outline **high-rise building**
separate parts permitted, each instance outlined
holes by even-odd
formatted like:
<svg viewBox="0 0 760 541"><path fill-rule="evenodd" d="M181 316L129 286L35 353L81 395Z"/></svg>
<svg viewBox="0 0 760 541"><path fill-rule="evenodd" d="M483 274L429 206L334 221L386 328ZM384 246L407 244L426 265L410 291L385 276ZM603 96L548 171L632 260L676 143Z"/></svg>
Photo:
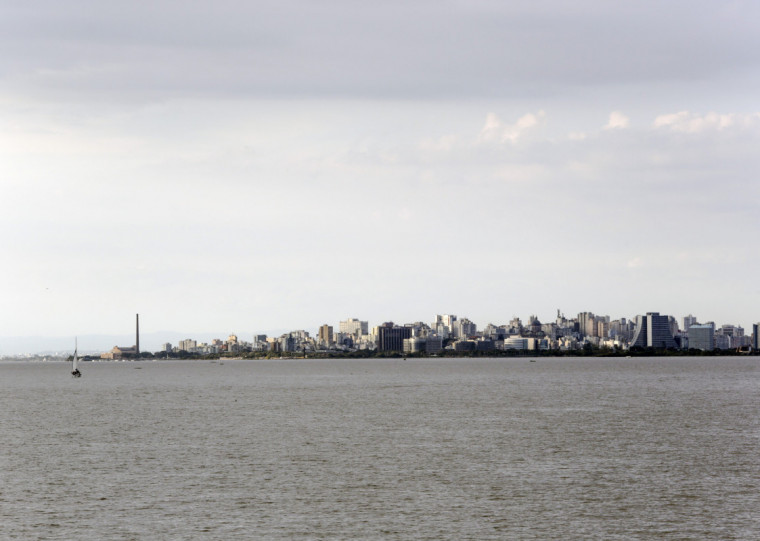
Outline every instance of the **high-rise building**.
<svg viewBox="0 0 760 541"><path fill-rule="evenodd" d="M684 317L683 320L683 328L684 332L688 332L690 326L698 323L696 317L690 314L689 315Z"/></svg>
<svg viewBox="0 0 760 541"><path fill-rule="evenodd" d="M650 312L645 316L637 315L636 329L632 340L630 344L631 347L648 347L660 349L676 349L677 345L670 330L670 323L669 316L661 315L657 312Z"/></svg>
<svg viewBox="0 0 760 541"><path fill-rule="evenodd" d="M318 337L320 342L326 345L331 345L333 342L333 327L326 324L323 324L319 329Z"/></svg>
<svg viewBox="0 0 760 541"><path fill-rule="evenodd" d="M626 318L621 318L621 319L610 322L609 327L609 336L612 338L622 340L626 342L630 341L633 334L634 328L631 321L626 320Z"/></svg>
<svg viewBox="0 0 760 541"><path fill-rule="evenodd" d="M268 339L267 335L263 334L253 335L253 349L257 351L264 351L269 349Z"/></svg>
<svg viewBox="0 0 760 541"><path fill-rule="evenodd" d="M603 318L599 318L596 323L597 325L597 332L596 336L605 338L609 337L609 333L610 323L609 321Z"/></svg>
<svg viewBox="0 0 760 541"><path fill-rule="evenodd" d="M190 339L180 340L178 344L178 349L184 351L191 351L197 347L197 341Z"/></svg>
<svg viewBox="0 0 760 541"><path fill-rule="evenodd" d="M676 318L672 316L668 316L669 326L669 330L670 334L674 337L678 335L679 331L678 323Z"/></svg>
<svg viewBox="0 0 760 541"><path fill-rule="evenodd" d="M730 324L725 324L715 331L716 341L716 348L725 349L745 347L751 344L749 339L744 336L744 330L741 326L737 326Z"/></svg>
<svg viewBox="0 0 760 541"><path fill-rule="evenodd" d="M354 318L350 318L346 320L339 322L339 332L341 333L350 334L356 337L363 336L368 334L368 322L359 320Z"/></svg>
<svg viewBox="0 0 760 541"><path fill-rule="evenodd" d="M760 327L760 323L753 324L752 345L753 350L760 350L760 339L759 335Z"/></svg>
<svg viewBox="0 0 760 541"><path fill-rule="evenodd" d="M391 322L387 322L377 327L378 333L378 351L403 351L403 343L404 339L410 338L412 330L411 327L400 327L395 325Z"/></svg>
<svg viewBox="0 0 760 541"><path fill-rule="evenodd" d="M598 336L598 322L597 318L593 313L589 312L583 312L578 314L579 332L584 336Z"/></svg>
<svg viewBox="0 0 760 541"><path fill-rule="evenodd" d="M698 349L708 351L715 349L714 330L714 325L710 324L691 324L688 330L688 341L690 349Z"/></svg>
<svg viewBox="0 0 760 541"><path fill-rule="evenodd" d="M446 314L444 315L436 315L436 318L431 327L432 327L433 331L446 338L450 336L456 336L455 322L457 321L457 315Z"/></svg>
<svg viewBox="0 0 760 541"><path fill-rule="evenodd" d="M722 334L717 331L714 335L714 349L725 350L730 349L731 345L731 337L727 335Z"/></svg>
<svg viewBox="0 0 760 541"><path fill-rule="evenodd" d="M435 334L428 324L418 321L419 322L408 323L403 326L411 328L412 337L417 337L426 338L428 335Z"/></svg>
<svg viewBox="0 0 760 541"><path fill-rule="evenodd" d="M468 337L477 333L477 327L475 323L465 317L460 320L454 321L454 326L453 328L455 337L464 339Z"/></svg>

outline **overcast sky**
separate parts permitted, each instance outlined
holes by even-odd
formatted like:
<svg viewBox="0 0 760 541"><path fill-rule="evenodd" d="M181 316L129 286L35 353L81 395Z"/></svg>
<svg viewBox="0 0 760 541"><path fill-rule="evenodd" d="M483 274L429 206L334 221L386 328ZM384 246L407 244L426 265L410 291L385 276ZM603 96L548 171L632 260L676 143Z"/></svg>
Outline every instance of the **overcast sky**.
<svg viewBox="0 0 760 541"><path fill-rule="evenodd" d="M454 313L483 325L536 314L543 322L585 311L620 318L652 311L746 326L760 320L760 187L760 32L760 3L752 1L389 1L376 3L339 1L67 1L0 1L0 243L2 247L0 335L72 335L130 332L138 311L145 331L233 331L243 338L272 329L308 329L356 316L371 323L431 321L436 313Z"/></svg>

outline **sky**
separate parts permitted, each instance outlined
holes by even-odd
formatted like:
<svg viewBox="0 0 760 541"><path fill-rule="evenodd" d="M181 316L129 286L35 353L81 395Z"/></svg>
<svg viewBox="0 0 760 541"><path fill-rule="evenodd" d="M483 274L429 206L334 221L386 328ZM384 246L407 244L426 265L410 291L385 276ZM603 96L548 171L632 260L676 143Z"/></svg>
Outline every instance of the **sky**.
<svg viewBox="0 0 760 541"><path fill-rule="evenodd" d="M432 321L436 313L458 314L483 326L536 315L542 322L587 311L617 319L653 311L746 327L759 320L760 149L760 3L749 1L390 1L378 3L327 1L35 1L0 0L0 249L0 336L62 336L131 332L136 312L145 331L236 332L241 338L275 329L308 329L353 317L376 323Z"/></svg>

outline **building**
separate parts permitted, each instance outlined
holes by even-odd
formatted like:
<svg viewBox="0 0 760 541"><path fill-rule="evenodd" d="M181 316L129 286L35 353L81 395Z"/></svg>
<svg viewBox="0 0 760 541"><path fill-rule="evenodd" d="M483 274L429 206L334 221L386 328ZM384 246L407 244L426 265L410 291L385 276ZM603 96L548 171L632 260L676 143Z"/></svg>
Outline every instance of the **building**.
<svg viewBox="0 0 760 541"><path fill-rule="evenodd" d="M411 337L419 337L424 338L431 334L431 329L428 325L423 322L416 322L412 323L408 323L403 326L411 328Z"/></svg>
<svg viewBox="0 0 760 541"><path fill-rule="evenodd" d="M391 322L387 322L377 327L378 335L378 351L393 351L402 352L404 348L404 340L410 338L412 329L409 327L400 327L395 325Z"/></svg>
<svg viewBox="0 0 760 541"><path fill-rule="evenodd" d="M455 335L458 329L455 329L455 323L457 320L457 315L445 314L443 315L437 315L431 326L432 330L445 339Z"/></svg>
<svg viewBox="0 0 760 541"><path fill-rule="evenodd" d="M115 346L111 351L101 354L102 359L116 360L121 359L134 358L138 356L138 351L136 346L128 347L123 347Z"/></svg>
<svg viewBox="0 0 760 541"><path fill-rule="evenodd" d="M263 334L253 335L253 342L252 349L255 351L267 351L269 348L269 344L267 335Z"/></svg>
<svg viewBox="0 0 760 541"><path fill-rule="evenodd" d="M630 347L647 347L659 349L675 349L678 347L671 333L670 316L661 315L657 312L650 312L645 316L638 315L636 319L636 327Z"/></svg>
<svg viewBox="0 0 760 541"><path fill-rule="evenodd" d="M721 350L727 350L731 348L731 339L729 336L716 332L714 335L714 349Z"/></svg>
<svg viewBox="0 0 760 541"><path fill-rule="evenodd" d="M467 318L461 318L463 319L454 321L453 326L454 336L461 339L465 339L470 336L477 334L477 328L476 324Z"/></svg>
<svg viewBox="0 0 760 541"><path fill-rule="evenodd" d="M698 324L697 318L690 314L689 315L684 317L683 320L683 326L684 332L688 332L689 328L693 325Z"/></svg>
<svg viewBox="0 0 760 541"><path fill-rule="evenodd" d="M139 314L136 314L136 324L135 345L130 347L123 347L115 346L111 351L101 354L101 359L108 359L112 360L116 359L133 358L138 358L140 355L140 341L139 318Z"/></svg>
<svg viewBox="0 0 760 541"><path fill-rule="evenodd" d="M579 331L582 336L598 336L598 318L592 312L583 312L578 314Z"/></svg>
<svg viewBox="0 0 760 541"><path fill-rule="evenodd" d="M751 345L751 341L748 337L744 336L744 329L740 326L725 324L715 331L716 343L716 349L726 349L743 348Z"/></svg>
<svg viewBox="0 0 760 541"><path fill-rule="evenodd" d="M527 350L529 345L528 342L528 338L519 337L512 337L505 339L503 347L506 350Z"/></svg>
<svg viewBox="0 0 760 541"><path fill-rule="evenodd" d="M450 348L457 352L471 352L476 350L476 342L469 340L457 340L451 344Z"/></svg>
<svg viewBox="0 0 760 541"><path fill-rule="evenodd" d="M602 318L597 318L597 332L596 336L600 337L605 338L609 337L609 333L610 325L609 318L606 319Z"/></svg>
<svg viewBox="0 0 760 541"><path fill-rule="evenodd" d="M711 324L690 324L687 335L690 349L698 349L706 351L713 350L715 346L714 333L714 326Z"/></svg>
<svg viewBox="0 0 760 541"><path fill-rule="evenodd" d="M427 339L418 337L412 337L403 340L403 352L407 354L412 354L425 352L426 348Z"/></svg>
<svg viewBox="0 0 760 541"><path fill-rule="evenodd" d="M631 322L626 320L626 318L621 318L621 319L610 322L608 337L626 342L628 342L632 337L634 328L631 324Z"/></svg>
<svg viewBox="0 0 760 541"><path fill-rule="evenodd" d="M668 316L669 322L669 326L670 334L674 337L678 335L680 331L677 320L676 318L672 316Z"/></svg>
<svg viewBox="0 0 760 541"><path fill-rule="evenodd" d="M760 323L753 324L752 344L752 348L757 351L758 350L760 350L759 339Z"/></svg>
<svg viewBox="0 0 760 541"><path fill-rule="evenodd" d="M194 350L197 346L197 341L188 338L188 339L178 341L178 349L181 351L186 351L188 352Z"/></svg>
<svg viewBox="0 0 760 541"><path fill-rule="evenodd" d="M427 354L436 354L440 353L443 349L443 341L442 337L435 335L428 335L425 346L425 350Z"/></svg>
<svg viewBox="0 0 760 541"><path fill-rule="evenodd" d="M339 322L339 333L350 334L356 337L368 335L368 322L359 320L354 318L350 318L346 320Z"/></svg>
<svg viewBox="0 0 760 541"><path fill-rule="evenodd" d="M327 346L332 345L334 341L333 338L333 327L329 325L325 324L319 328L318 338L321 343Z"/></svg>
<svg viewBox="0 0 760 541"><path fill-rule="evenodd" d="M280 338L276 339L278 344L275 348L269 348L273 350L278 350L281 352L305 352L314 350L314 341L310 336L308 332L304 330L295 330L280 336Z"/></svg>

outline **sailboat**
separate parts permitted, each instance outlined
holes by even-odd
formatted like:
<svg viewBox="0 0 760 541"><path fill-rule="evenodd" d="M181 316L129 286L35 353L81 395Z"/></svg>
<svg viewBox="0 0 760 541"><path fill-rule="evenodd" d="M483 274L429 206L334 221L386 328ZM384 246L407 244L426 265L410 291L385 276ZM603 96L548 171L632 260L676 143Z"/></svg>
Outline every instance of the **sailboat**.
<svg viewBox="0 0 760 541"><path fill-rule="evenodd" d="M77 344L75 338L75 351L72 360L72 377L76 378L80 378L82 375L78 368L78 349Z"/></svg>

